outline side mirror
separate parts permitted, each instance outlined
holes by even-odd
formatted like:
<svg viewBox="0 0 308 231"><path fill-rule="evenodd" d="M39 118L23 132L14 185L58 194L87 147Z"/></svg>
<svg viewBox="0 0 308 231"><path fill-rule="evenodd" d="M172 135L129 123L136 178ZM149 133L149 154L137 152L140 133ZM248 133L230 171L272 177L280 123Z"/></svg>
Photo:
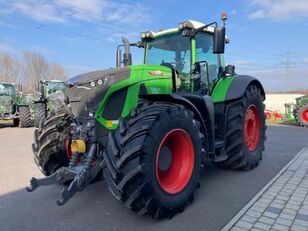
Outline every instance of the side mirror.
<svg viewBox="0 0 308 231"><path fill-rule="evenodd" d="M216 27L214 28L213 45L213 53L216 54L223 54L225 49L225 27Z"/></svg>

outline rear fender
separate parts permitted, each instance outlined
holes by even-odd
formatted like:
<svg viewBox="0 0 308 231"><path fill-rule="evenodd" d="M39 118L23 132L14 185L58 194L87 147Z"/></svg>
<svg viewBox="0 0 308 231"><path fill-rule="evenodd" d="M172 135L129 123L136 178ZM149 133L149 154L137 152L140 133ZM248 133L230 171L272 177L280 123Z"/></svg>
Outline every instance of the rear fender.
<svg viewBox="0 0 308 231"><path fill-rule="evenodd" d="M240 98L244 96L246 90L249 85L254 85L258 87L261 91L262 96L263 94L263 100L265 100L265 92L263 87L259 80L251 76L245 75L237 75L235 79L232 82L229 87L225 97L225 101L235 100Z"/></svg>

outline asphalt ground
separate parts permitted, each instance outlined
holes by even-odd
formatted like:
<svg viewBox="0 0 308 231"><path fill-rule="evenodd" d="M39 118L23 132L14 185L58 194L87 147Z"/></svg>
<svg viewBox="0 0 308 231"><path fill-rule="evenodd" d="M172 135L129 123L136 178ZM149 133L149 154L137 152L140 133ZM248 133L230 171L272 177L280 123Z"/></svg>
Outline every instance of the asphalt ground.
<svg viewBox="0 0 308 231"><path fill-rule="evenodd" d="M214 164L208 164L202 169L201 182L201 187L196 195L194 202L186 208L184 212L177 215L171 220L156 220L147 216L139 216L130 211L112 197L107 188L105 180L91 185L82 192L77 194L74 198L62 207L58 207L55 202L60 192L62 186L57 185L42 187L31 193L26 192L25 188L32 176L38 177L42 176L32 159L31 145L33 138L33 128L20 129L1 125L0 134L0 231L13 230L42 230L46 231L53 230L156 230L220 230L265 184L304 147L308 147L308 128L285 126L268 126L267 134L266 149L263 155L263 159L256 169L247 172L218 169Z"/></svg>

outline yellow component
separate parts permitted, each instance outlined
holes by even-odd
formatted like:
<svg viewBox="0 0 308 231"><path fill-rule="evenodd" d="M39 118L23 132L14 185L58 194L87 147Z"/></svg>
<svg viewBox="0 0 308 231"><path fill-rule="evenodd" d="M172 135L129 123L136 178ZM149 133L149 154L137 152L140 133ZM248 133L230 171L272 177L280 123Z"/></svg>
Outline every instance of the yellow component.
<svg viewBox="0 0 308 231"><path fill-rule="evenodd" d="M106 126L107 128L111 128L113 125L113 121L111 120L107 120L106 122Z"/></svg>
<svg viewBox="0 0 308 231"><path fill-rule="evenodd" d="M84 141L80 139L76 139L78 140L72 140L71 145L71 149L72 153L77 153L75 152L81 153L85 153L86 151L86 145Z"/></svg>

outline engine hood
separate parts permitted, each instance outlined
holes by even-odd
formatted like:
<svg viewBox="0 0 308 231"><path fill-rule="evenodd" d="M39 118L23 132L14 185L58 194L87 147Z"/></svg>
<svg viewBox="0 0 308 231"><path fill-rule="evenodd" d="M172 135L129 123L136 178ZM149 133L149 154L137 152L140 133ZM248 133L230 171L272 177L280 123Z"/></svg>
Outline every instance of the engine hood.
<svg viewBox="0 0 308 231"><path fill-rule="evenodd" d="M74 77L68 80L68 85L71 86L77 84L81 84L87 83L108 77L108 79L112 79L117 78L115 79L119 81L115 81L117 82L123 80L129 77L130 73L130 68L128 67L124 67L120 68L114 68L105 70L101 70L85 73Z"/></svg>

